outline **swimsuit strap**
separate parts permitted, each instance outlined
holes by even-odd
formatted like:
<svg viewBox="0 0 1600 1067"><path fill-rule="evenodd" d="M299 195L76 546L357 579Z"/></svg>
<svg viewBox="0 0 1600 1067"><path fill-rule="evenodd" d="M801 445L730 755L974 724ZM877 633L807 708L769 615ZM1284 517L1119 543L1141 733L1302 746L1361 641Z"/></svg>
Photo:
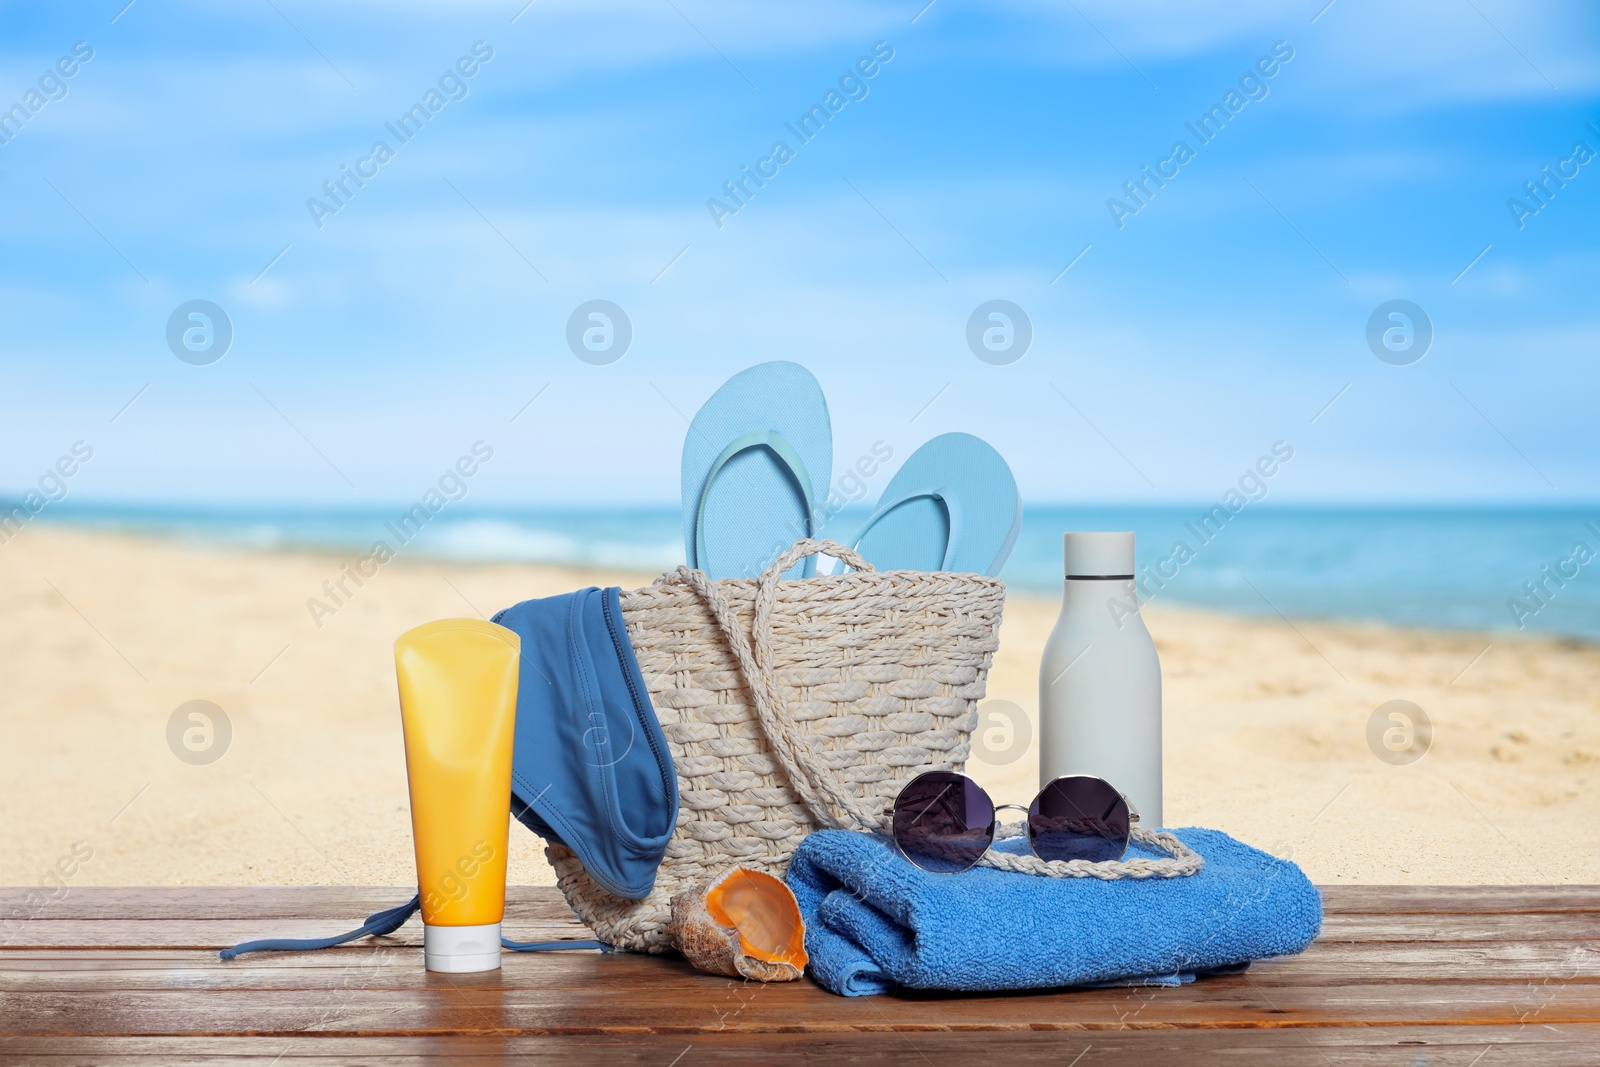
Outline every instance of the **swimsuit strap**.
<svg viewBox="0 0 1600 1067"><path fill-rule="evenodd" d="M332 937L308 939L264 939L245 942L218 952L221 960L230 960L247 953L265 951L321 950L364 937L388 935L403 926L420 908L420 893L404 904L372 914L361 927L348 933ZM519 942L502 937L502 947L511 951L552 951L572 949L597 949L604 952L612 951L612 945L595 940L575 941Z"/></svg>
<svg viewBox="0 0 1600 1067"><path fill-rule="evenodd" d="M406 923L420 907L420 893L405 904L370 915L362 926L351 932L333 937L309 939L265 939L245 942L218 952L221 959L230 960L245 953L268 950L282 951L291 950L316 950L328 948L367 936L379 936L392 933Z"/></svg>

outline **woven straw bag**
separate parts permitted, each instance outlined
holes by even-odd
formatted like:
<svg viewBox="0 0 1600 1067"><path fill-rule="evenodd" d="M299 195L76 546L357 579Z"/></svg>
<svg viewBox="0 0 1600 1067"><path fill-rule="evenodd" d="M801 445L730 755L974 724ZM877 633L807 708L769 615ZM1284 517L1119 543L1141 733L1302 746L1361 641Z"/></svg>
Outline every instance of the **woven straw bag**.
<svg viewBox="0 0 1600 1067"><path fill-rule="evenodd" d="M1004 599L1003 582L976 574L906 571L878 572L852 551L829 541L799 540L757 579L712 580L684 566L621 598L624 621L680 779L680 814L650 895L637 902L614 897L591 880L571 850L553 843L545 849L569 906L603 941L637 952L667 951L670 897L740 864L782 876L800 840L820 827L875 827L900 788L919 772L963 769L998 635ZM798 560L823 551L854 568L852 572L794 580L779 579Z"/></svg>

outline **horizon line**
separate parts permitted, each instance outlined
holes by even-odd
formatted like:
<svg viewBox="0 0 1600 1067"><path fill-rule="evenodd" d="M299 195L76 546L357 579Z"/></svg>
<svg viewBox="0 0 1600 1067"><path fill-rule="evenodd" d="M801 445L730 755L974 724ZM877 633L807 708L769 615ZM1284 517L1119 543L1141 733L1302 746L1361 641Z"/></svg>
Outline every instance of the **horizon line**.
<svg viewBox="0 0 1600 1067"><path fill-rule="evenodd" d="M330 512L361 511L410 506L417 501L394 497L345 502L300 499L208 500L51 500L35 517L84 511L206 511L217 512L273 510ZM1397 500L1381 498L1280 498L1270 496L1248 500L1252 509L1269 504L1291 509L1449 510L1470 509L1577 510L1600 506L1600 497L1543 501L1526 498L1442 498L1431 500ZM678 510L681 504L673 499L617 500L544 500L480 503L463 500L449 501L450 512L538 512ZM1177 497L1157 500L1097 499L1078 500L1050 499L1022 503L1024 518L1030 510L1057 510L1091 508L1158 509L1189 507L1209 508L1220 503L1220 499ZM871 499L845 503L844 509L872 509ZM20 505L20 497L0 499L0 512Z"/></svg>

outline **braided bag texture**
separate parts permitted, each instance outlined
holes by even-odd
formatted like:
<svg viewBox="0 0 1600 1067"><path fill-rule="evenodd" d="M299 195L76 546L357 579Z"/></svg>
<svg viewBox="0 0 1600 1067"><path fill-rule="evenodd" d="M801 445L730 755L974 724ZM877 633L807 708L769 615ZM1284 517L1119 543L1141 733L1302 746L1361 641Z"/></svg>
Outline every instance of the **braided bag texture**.
<svg viewBox="0 0 1600 1067"><path fill-rule="evenodd" d="M818 828L876 826L903 784L922 771L963 769L997 641L1005 593L1001 580L974 574L908 571L878 572L853 552L832 542L801 540L756 579L713 580L684 566L621 598L625 623L679 776L679 819L649 897L635 902L614 897L592 882L571 850L553 843L545 849L569 906L603 940L632 951L667 952L671 896L741 864L782 877L800 840ZM790 581L778 577L801 558L823 551L856 570Z"/></svg>

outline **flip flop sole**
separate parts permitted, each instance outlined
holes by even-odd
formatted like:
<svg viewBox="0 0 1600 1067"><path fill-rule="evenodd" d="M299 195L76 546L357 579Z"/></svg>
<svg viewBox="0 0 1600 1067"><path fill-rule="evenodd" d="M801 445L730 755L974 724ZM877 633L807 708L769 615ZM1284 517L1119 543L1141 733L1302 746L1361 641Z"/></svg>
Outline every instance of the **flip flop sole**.
<svg viewBox="0 0 1600 1067"><path fill-rule="evenodd" d="M880 569L942 570L997 575L1009 556L1021 526L1021 504L1014 477L1004 460L990 445L970 434L952 433L933 438L914 452L890 481L874 513L853 542L859 552Z"/></svg>
<svg viewBox="0 0 1600 1067"><path fill-rule="evenodd" d="M939 498L923 496L909 499L884 514L874 526L869 537L858 548L879 570L898 570L937 571L942 569L950 534L951 521L947 505Z"/></svg>
<svg viewBox="0 0 1600 1067"><path fill-rule="evenodd" d="M832 465L831 424L821 387L808 370L792 362L777 361L756 365L734 376L710 397L693 419L684 445L681 482L686 559L713 577L753 577L797 538L816 534ZM815 559L809 559L790 573L795 576L813 574Z"/></svg>

